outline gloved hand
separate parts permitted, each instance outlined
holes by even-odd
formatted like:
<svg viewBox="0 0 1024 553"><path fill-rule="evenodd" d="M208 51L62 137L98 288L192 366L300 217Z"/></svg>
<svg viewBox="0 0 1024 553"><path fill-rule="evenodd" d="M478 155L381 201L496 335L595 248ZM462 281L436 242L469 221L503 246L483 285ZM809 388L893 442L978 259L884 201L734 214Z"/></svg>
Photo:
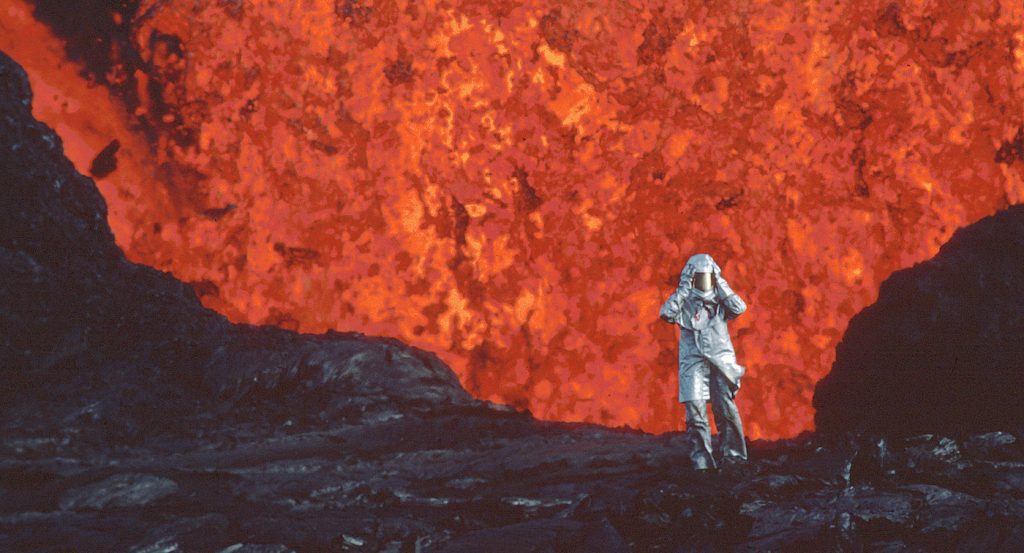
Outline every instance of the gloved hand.
<svg viewBox="0 0 1024 553"><path fill-rule="evenodd" d="M692 281L694 273L695 272L693 268L684 266L683 270L681 272L679 282L679 287L688 289L692 287Z"/></svg>
<svg viewBox="0 0 1024 553"><path fill-rule="evenodd" d="M734 293L726 279L719 273L716 277L716 292L718 300L724 300L734 294Z"/></svg>

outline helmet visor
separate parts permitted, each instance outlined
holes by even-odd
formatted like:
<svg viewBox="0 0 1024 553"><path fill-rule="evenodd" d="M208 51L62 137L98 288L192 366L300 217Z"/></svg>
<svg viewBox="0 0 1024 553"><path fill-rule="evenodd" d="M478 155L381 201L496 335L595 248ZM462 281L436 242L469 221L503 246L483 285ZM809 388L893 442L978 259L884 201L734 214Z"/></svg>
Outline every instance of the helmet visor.
<svg viewBox="0 0 1024 553"><path fill-rule="evenodd" d="M713 287L712 273L706 272L695 272L693 279L693 286L697 289L703 292L710 291Z"/></svg>

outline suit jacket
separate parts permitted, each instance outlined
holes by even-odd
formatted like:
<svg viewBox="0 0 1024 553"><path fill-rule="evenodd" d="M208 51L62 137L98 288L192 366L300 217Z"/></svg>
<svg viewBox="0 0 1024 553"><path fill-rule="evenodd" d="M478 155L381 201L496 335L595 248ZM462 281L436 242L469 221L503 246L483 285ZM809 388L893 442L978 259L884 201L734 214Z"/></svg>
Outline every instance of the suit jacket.
<svg viewBox="0 0 1024 553"><path fill-rule="evenodd" d="M737 363L735 353L728 330L727 321L735 318L746 310L746 304L731 288L721 275L721 271L708 254L699 254L690 258L681 275L680 285L661 307L660 314L663 319L680 327L678 366L679 374L679 402L704 400L710 400L710 369L720 370L733 387L729 392L733 397L740 386L740 380L746 369ZM716 286L711 291L702 293L691 286L692 274L699 271L712 272L715 276Z"/></svg>

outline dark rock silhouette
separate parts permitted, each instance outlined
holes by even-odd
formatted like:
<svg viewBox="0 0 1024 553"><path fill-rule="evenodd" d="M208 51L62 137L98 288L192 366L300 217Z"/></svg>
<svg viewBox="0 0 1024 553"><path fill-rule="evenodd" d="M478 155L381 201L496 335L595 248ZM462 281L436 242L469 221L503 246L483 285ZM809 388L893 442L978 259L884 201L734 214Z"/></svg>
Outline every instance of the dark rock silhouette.
<svg viewBox="0 0 1024 553"><path fill-rule="evenodd" d="M906 435L925 432L960 434L1024 427L1024 404L1020 395L1024 387L1024 205L1016 205L957 231L933 259L895 273L882 284L877 302L853 317L839 347L831 373L818 383L813 401L817 431L832 432L853 430Z"/></svg>
<svg viewBox="0 0 1024 553"><path fill-rule="evenodd" d="M75 173L53 131L30 118L28 82L20 68L0 52L0 379L0 547L3 551L215 552L228 553L494 551L535 552L716 551L1024 551L1024 456L1020 433L1000 431L957 438L935 435L894 438L840 434L823 439L808 432L790 440L750 443L750 463L715 474L690 471L687 444L680 434L653 436L626 429L538 421L523 413L471 398L437 357L392 340L351 334L302 335L276 328L233 325L200 305L192 289L165 273L125 261L106 224L104 203L91 180Z"/></svg>
<svg viewBox="0 0 1024 553"><path fill-rule="evenodd" d="M372 416L376 413L473 404L453 373L433 355L391 340L336 333L320 336L303 336L276 328L235 325L200 305L193 290L166 273L128 262L115 244L107 223L105 203L91 180L78 174L63 156L59 138L47 127L28 118L30 92L22 70L5 57L0 67L0 90L4 103L0 123L3 200L0 204L0 294L6 305L0 317L0 358L6 383L0 395L4 417L24 428L63 428L64 423L84 418L82 432L98 431L100 438L146 439L165 432L191 431L196 419L284 421L291 418L312 418L322 422Z"/></svg>

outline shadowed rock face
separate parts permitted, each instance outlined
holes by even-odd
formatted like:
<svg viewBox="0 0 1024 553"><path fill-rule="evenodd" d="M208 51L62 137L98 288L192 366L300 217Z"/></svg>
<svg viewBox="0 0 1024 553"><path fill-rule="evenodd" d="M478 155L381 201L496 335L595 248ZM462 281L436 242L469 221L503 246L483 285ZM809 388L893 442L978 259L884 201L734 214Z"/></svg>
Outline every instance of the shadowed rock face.
<svg viewBox="0 0 1024 553"><path fill-rule="evenodd" d="M817 385L814 398L817 431L869 430L877 433L904 434L927 432L964 433L1024 427L1024 402L1019 398L1024 385L1024 205L1016 205L956 232L933 259L892 275L882 286L877 301L853 318L838 349L832 372Z"/></svg>
<svg viewBox="0 0 1024 553"><path fill-rule="evenodd" d="M57 136L29 116L29 90L21 69L0 52L0 379L0 550L44 552L77 551L271 553L301 552L591 552L812 550L817 551L908 550L1024 551L1024 456L1021 435L1000 431L958 439L929 435L897 440L839 437L826 441L807 433L788 441L750 443L751 463L704 475L688 470L688 446L678 433L659 436L579 424L549 423L468 396L436 357L391 340L349 334L301 335L279 329L234 325L201 307L190 289L166 274L125 261L105 223L104 203L90 180L77 174L63 157Z"/></svg>
<svg viewBox="0 0 1024 553"><path fill-rule="evenodd" d="M0 365L5 383L0 395L5 421L19 428L65 430L65 424L80 421L82 433L98 432L98 439L147 440L164 433L189 435L197 422L304 419L306 424L358 419L382 411L393 412L473 403L452 372L433 355L391 340L336 333L319 336L303 336L276 328L230 325L224 318L202 307L192 290L166 273L128 262L115 244L107 223L105 203L91 180L78 174L62 154L60 139L49 129L29 117L30 92L22 70L5 56L0 64L0 96L3 102L0 123L3 200L0 204L0 293L4 307L0 314Z"/></svg>

